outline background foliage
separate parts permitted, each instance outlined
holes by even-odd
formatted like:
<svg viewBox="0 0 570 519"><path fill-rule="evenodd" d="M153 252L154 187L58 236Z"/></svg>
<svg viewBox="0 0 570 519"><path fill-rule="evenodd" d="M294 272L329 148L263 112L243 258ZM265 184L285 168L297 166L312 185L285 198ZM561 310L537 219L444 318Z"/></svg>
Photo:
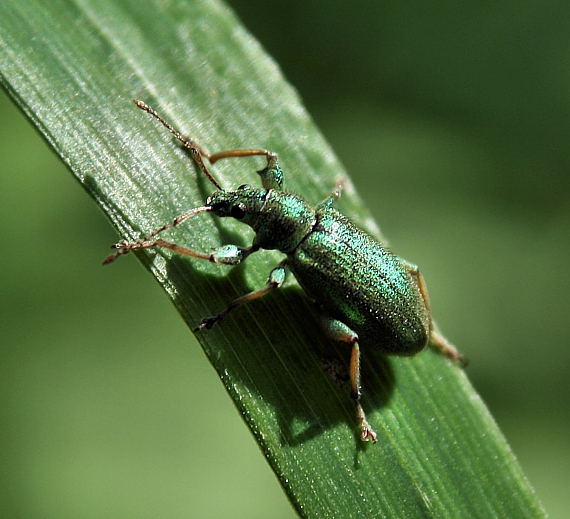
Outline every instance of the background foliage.
<svg viewBox="0 0 570 519"><path fill-rule="evenodd" d="M569 246L568 161L568 14L563 7L503 2L471 9L442 4L427 10L411 1L366 10L331 1L324 13L319 2L272 6L233 2L238 13L279 62L353 176L357 186L398 253L420 265L428 281L437 322L472 359L469 374L499 422L552 517L564 517L568 472L568 316L566 261ZM100 454L111 439L119 459L151 444L158 459L146 461L169 477L168 488L157 488L154 479L136 481L149 492L175 493L177 484L200 517L223 515L223 502L248 517L263 516L263 501L274 518L292 512L199 349L188 345L188 332L149 276L126 262L111 270L96 267L116 235L65 172L49 174L48 169L61 167L9 104L3 101L1 219L4 240L1 299L3 343L11 371L2 392L8 403L2 410L12 427L2 429L6 446L24 453L17 464L41 493L36 501L57 499L42 467L59 465L62 478L86 468L73 466L75 450L87 448L72 442L84 432L100 431L87 442L93 464L105 473L122 465L106 465ZM208 424L191 420L192 409L230 431L224 441L208 437ZM167 445L198 441L201 449L188 448L196 458L176 458ZM93 353L104 342L111 348L104 357ZM129 436L134 421L146 434ZM119 491L111 487L90 489L93 494ZM81 390L98 387L98 396ZM68 416L81 417L67 427ZM81 479L68 480L70 489Z"/></svg>

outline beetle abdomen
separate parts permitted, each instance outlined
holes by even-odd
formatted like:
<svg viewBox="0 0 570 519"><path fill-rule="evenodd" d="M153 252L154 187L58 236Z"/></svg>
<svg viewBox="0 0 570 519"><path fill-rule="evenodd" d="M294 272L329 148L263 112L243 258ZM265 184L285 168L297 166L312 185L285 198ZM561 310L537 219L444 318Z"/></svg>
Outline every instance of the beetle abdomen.
<svg viewBox="0 0 570 519"><path fill-rule="evenodd" d="M415 280L401 260L364 232L333 208L325 208L317 211L317 223L312 231L288 257L291 270L304 290L324 307L331 316L349 326L359 337L360 344L386 354L413 355L425 347L429 337L429 320L424 303Z"/></svg>

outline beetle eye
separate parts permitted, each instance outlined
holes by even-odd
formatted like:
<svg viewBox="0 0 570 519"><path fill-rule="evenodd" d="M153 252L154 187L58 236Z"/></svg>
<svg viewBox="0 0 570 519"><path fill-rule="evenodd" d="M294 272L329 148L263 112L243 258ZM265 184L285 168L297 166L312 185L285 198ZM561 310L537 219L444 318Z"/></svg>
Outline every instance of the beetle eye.
<svg viewBox="0 0 570 519"><path fill-rule="evenodd" d="M249 189L251 186L247 184L243 184L239 186L238 189L239 190Z"/></svg>
<svg viewBox="0 0 570 519"><path fill-rule="evenodd" d="M231 208L230 216L238 220L243 219L246 213L245 207L242 203L235 205Z"/></svg>

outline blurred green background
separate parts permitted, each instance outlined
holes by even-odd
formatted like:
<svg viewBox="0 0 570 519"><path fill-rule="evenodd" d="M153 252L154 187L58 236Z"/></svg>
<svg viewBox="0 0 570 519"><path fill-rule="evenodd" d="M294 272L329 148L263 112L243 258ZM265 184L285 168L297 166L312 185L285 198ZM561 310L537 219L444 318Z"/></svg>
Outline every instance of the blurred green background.
<svg viewBox="0 0 570 519"><path fill-rule="evenodd" d="M353 181L397 253L420 266L428 282L435 318L448 337L472 359L468 374L492 412L553 519L568 517L570 469L569 331L570 183L570 4L559 2L398 2L374 4L291 0L285 3L234 0L229 3L282 68L353 177ZM5 96L0 97L0 226L2 233L0 295L0 517L233 517L292 517L296 516L204 355L161 289L132 257L102 269L100 263L117 236L96 207ZM208 436L213 423L228 432L224 438Z"/></svg>

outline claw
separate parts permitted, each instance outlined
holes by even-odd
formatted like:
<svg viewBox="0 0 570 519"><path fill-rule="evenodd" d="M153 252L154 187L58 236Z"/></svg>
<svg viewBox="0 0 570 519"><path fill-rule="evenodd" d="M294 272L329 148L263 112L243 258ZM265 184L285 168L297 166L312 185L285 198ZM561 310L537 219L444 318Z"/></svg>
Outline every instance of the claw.
<svg viewBox="0 0 570 519"><path fill-rule="evenodd" d="M214 324L220 320L222 318L218 316L214 316L216 317L203 318L200 325L196 327L196 328L192 331L197 332L205 328L207 329L211 329L214 325Z"/></svg>
<svg viewBox="0 0 570 519"><path fill-rule="evenodd" d="M364 417L361 421L361 439L364 441L372 441L373 444L377 443L377 434L372 429L365 418Z"/></svg>

